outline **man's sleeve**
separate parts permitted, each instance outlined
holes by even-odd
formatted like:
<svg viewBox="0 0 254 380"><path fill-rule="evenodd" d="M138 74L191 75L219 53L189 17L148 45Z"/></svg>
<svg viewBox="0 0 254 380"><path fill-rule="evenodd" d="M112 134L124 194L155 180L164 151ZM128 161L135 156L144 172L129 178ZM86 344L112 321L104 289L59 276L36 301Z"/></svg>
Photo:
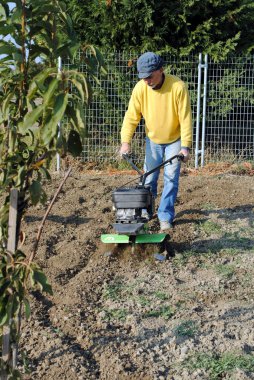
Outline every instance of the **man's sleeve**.
<svg viewBox="0 0 254 380"><path fill-rule="evenodd" d="M121 141L122 143L127 142L125 143L130 143L138 124L139 124L142 115L141 112L141 106L140 101L136 87L135 87L132 93L129 103L128 108L125 114L121 131Z"/></svg>
<svg viewBox="0 0 254 380"><path fill-rule="evenodd" d="M181 131L181 146L191 148L192 142L192 120L191 109L189 93L186 85L184 83L183 86L182 85L178 94L178 112Z"/></svg>

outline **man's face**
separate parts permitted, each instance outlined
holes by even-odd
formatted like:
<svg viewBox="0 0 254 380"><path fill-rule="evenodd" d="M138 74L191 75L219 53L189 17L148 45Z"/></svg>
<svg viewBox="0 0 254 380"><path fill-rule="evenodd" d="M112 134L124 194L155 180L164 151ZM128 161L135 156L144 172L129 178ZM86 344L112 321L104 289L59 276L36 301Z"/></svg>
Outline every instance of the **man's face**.
<svg viewBox="0 0 254 380"><path fill-rule="evenodd" d="M153 71L149 77L143 79L144 81L149 87L154 88L155 88L161 84L163 80L163 68L160 68L159 70Z"/></svg>

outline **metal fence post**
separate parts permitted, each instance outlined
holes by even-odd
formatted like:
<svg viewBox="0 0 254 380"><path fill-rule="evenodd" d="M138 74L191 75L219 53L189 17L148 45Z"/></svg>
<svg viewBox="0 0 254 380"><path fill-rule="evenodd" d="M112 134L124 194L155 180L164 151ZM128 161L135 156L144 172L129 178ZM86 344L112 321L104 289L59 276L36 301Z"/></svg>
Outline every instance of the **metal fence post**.
<svg viewBox="0 0 254 380"><path fill-rule="evenodd" d="M196 130L195 153L195 168L198 168L199 164L199 154L201 154L201 166L204 167L205 147L205 140L206 118L206 113L207 91L207 82L208 60L208 55L206 54L204 59L204 63L202 63L203 59L202 60L202 55L200 52L199 56L198 73L198 80L197 101L197 105L196 126ZM202 133L201 138L201 149L199 149L200 127L201 105L201 95L202 73L202 69L204 69L203 92L202 116L201 133Z"/></svg>
<svg viewBox="0 0 254 380"><path fill-rule="evenodd" d="M202 119L202 129L201 156L201 164L202 168L204 166L205 148L205 139L206 119L206 112L207 92L207 82L208 62L208 56L206 53L205 58L205 62L202 66L204 69L204 81L203 96L203 100Z"/></svg>
<svg viewBox="0 0 254 380"><path fill-rule="evenodd" d="M199 136L200 112L200 106L201 86L201 77L202 71L201 73L202 67L202 55L200 52L199 56L198 73L198 81L197 98L197 102L196 121L196 134L195 153L195 168L198 168L198 157L200 152L199 147Z"/></svg>

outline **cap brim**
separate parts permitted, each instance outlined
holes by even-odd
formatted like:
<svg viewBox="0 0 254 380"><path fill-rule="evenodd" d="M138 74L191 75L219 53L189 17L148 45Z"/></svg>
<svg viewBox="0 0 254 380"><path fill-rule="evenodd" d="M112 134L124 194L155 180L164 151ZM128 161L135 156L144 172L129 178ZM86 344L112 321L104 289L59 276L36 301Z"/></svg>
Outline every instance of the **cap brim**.
<svg viewBox="0 0 254 380"><path fill-rule="evenodd" d="M147 73L148 72L144 73L138 73L138 75L139 79L143 79L148 78L151 74L151 72Z"/></svg>

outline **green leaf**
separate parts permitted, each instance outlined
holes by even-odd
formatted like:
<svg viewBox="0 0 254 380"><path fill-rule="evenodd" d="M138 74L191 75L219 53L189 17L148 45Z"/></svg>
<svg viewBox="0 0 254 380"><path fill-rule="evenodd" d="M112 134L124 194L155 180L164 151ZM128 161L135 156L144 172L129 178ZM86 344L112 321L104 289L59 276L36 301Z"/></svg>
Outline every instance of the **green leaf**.
<svg viewBox="0 0 254 380"><path fill-rule="evenodd" d="M42 189L40 201L43 205L45 204L47 200L47 196L46 192Z"/></svg>
<svg viewBox="0 0 254 380"><path fill-rule="evenodd" d="M21 52L19 51L20 52L15 52L13 55L13 57L14 61L18 63L22 63L23 61L23 56Z"/></svg>
<svg viewBox="0 0 254 380"><path fill-rule="evenodd" d="M40 12L39 13L43 12L44 13L52 13L52 14L56 13L56 9L57 10L55 6L53 5L55 4L45 4L45 1L42 8L41 3L40 3L36 6L32 10L36 13Z"/></svg>
<svg viewBox="0 0 254 380"><path fill-rule="evenodd" d="M25 298L24 297L23 303L24 301L25 311L26 319L29 319L31 314L31 310L29 300Z"/></svg>
<svg viewBox="0 0 254 380"><path fill-rule="evenodd" d="M85 121L85 117L84 110L82 104L78 103L76 106L76 118L77 122L76 127L82 135L82 137L86 137L87 135L87 131Z"/></svg>
<svg viewBox="0 0 254 380"><path fill-rule="evenodd" d="M26 173L26 168L23 166L21 166L18 171L18 173L15 179L16 183L15 182L15 187L18 187L22 185L23 184L27 171Z"/></svg>
<svg viewBox="0 0 254 380"><path fill-rule="evenodd" d="M52 27L51 23L46 20L40 19L42 20L36 21L38 22L34 21L34 22L31 26L29 31L29 35L30 37L37 36L40 32L42 30L47 29L45 30L50 30ZM38 46L39 48L41 47L39 46ZM34 46L36 46L35 44Z"/></svg>
<svg viewBox="0 0 254 380"><path fill-rule="evenodd" d="M81 97L83 103L85 100L85 95L84 90L82 85L79 81L74 78L70 78L71 81L77 89Z"/></svg>
<svg viewBox="0 0 254 380"><path fill-rule="evenodd" d="M43 112L44 106L43 104L38 106L31 111L26 114L22 123L19 124L18 129L20 133L26 133L29 128L31 128L42 114Z"/></svg>
<svg viewBox="0 0 254 380"><path fill-rule="evenodd" d="M29 129L26 135L27 137L31 139L30 141L29 139L29 147L34 149L35 136L34 132L30 129Z"/></svg>
<svg viewBox="0 0 254 380"><path fill-rule="evenodd" d="M44 55L49 56L50 54L50 50L46 47L41 46L37 45L32 45L30 48L29 53L29 57L33 59L37 57L38 56Z"/></svg>
<svg viewBox="0 0 254 380"><path fill-rule="evenodd" d="M59 83L59 80L55 78L50 82L50 83L47 90L43 96L43 104L45 108L47 107L51 100L53 96L54 96Z"/></svg>
<svg viewBox="0 0 254 380"><path fill-rule="evenodd" d="M42 291L46 291L45 292L50 294L53 295L52 287L51 286L48 282L48 280L45 274L39 269L34 269L32 275L33 279L36 284L38 284Z"/></svg>
<svg viewBox="0 0 254 380"><path fill-rule="evenodd" d="M2 297L6 290L9 286L11 283L9 280L5 280L4 283L1 283L0 293L0 297Z"/></svg>
<svg viewBox="0 0 254 380"><path fill-rule="evenodd" d="M8 15L9 11L8 13L9 8L8 8L7 4L0 4L0 18L4 18L5 19Z"/></svg>
<svg viewBox="0 0 254 380"><path fill-rule="evenodd" d="M57 95L55 103L53 109L52 116L47 123L41 130L41 140L42 144L47 145L48 145L53 138L56 137L58 124L61 120L65 112L68 101L68 94L64 94L62 93L58 95Z"/></svg>
<svg viewBox="0 0 254 380"><path fill-rule="evenodd" d="M86 100L87 104L89 104L91 100L92 96L92 90L90 84L85 76L79 73L78 76L79 81L82 83L86 96Z"/></svg>
<svg viewBox="0 0 254 380"><path fill-rule="evenodd" d="M67 148L70 153L75 157L77 157L81 155L83 149L79 133L77 131L73 130L71 130L69 134L67 144L68 148Z"/></svg>
<svg viewBox="0 0 254 380"><path fill-rule="evenodd" d="M22 12L22 7L20 6L21 7L16 7L16 8L13 13L11 19L13 23L17 23L21 22Z"/></svg>
<svg viewBox="0 0 254 380"><path fill-rule="evenodd" d="M9 109L9 106L10 102L14 96L14 93L12 92L10 92L5 98L3 101L2 106L2 114L3 120L8 120L9 112L8 113Z"/></svg>
<svg viewBox="0 0 254 380"><path fill-rule="evenodd" d="M1 310L0 315L0 326L1 326L5 325L8 320L8 313L6 309L2 309L4 310Z"/></svg>
<svg viewBox="0 0 254 380"><path fill-rule="evenodd" d="M35 282L33 276L34 271L32 269L29 274L30 281L31 283L31 287L34 288L35 284Z"/></svg>
<svg viewBox="0 0 254 380"><path fill-rule="evenodd" d="M33 205L36 205L40 200L42 192L42 187L40 182L34 180L30 186L29 189L29 191L31 199Z"/></svg>
<svg viewBox="0 0 254 380"><path fill-rule="evenodd" d="M49 68L45 69L34 77L31 81L31 83L29 87L27 96L28 100L31 100L34 96L36 93L38 88L38 84L43 84L46 79L47 78L52 75L52 74L57 73L57 68Z"/></svg>
<svg viewBox="0 0 254 380"><path fill-rule="evenodd" d="M44 167L42 165L39 169L39 172L48 180L52 179L51 178L49 171Z"/></svg>
<svg viewBox="0 0 254 380"><path fill-rule="evenodd" d="M20 52L19 49L18 49L14 46L9 44L5 44L1 46L0 47L0 55L5 54L9 55L11 54Z"/></svg>
<svg viewBox="0 0 254 380"><path fill-rule="evenodd" d="M90 50L93 55L96 59L97 63L99 66L99 67L104 74L107 74L106 66L102 56L99 50L95 46L91 45L87 45L84 47L84 51L89 50ZM90 61L90 65L92 69L94 69L93 60L89 59L89 57L87 57L89 63Z"/></svg>
<svg viewBox="0 0 254 380"><path fill-rule="evenodd" d="M39 82L36 80L35 80L37 87L38 90L40 91L37 91L43 94L47 89L47 88L44 84L44 83Z"/></svg>
<svg viewBox="0 0 254 380"><path fill-rule="evenodd" d="M13 305L11 309L10 310L10 318L11 320L12 316L17 315L17 314L20 309L21 303L20 299L21 299L23 295L21 294L19 294L15 293L13 297Z"/></svg>
<svg viewBox="0 0 254 380"><path fill-rule="evenodd" d="M84 78L85 86L86 95L87 101L87 105L89 105L91 101L92 97L92 88L90 84L87 79Z"/></svg>
<svg viewBox="0 0 254 380"><path fill-rule="evenodd" d="M1 26L0 29L0 35L4 36L8 36L7 35L14 32L15 30L14 26L12 25L4 25L6 26ZM0 14L1 12L1 4L0 6Z"/></svg>

